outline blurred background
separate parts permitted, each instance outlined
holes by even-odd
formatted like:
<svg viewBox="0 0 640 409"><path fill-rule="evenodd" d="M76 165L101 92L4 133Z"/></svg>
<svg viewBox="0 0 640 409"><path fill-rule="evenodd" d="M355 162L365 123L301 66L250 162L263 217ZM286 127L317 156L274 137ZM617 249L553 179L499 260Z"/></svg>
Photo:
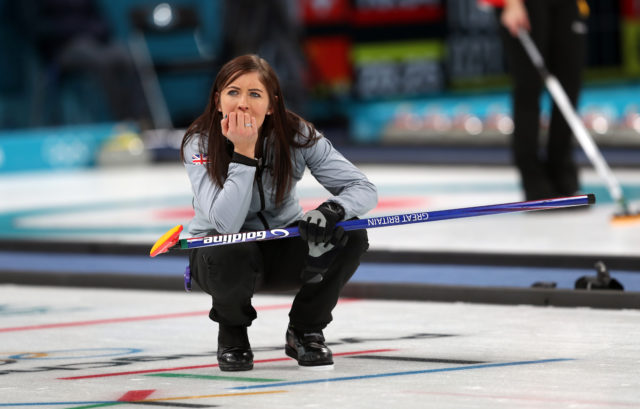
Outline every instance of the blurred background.
<svg viewBox="0 0 640 409"><path fill-rule="evenodd" d="M492 10L479 8L476 0L373 1L369 0L275 0L258 1L180 0L165 2L146 0L28 0L20 2L1 0L0 9L0 173L27 169L92 165L118 142L141 152L138 159L151 162L176 160L175 150L184 129L203 111L217 67L235 55L255 51L272 63L282 80L289 107L315 122L335 144L350 148L345 153L358 161L448 162L452 161L504 163L510 157L502 151L513 128L507 78L498 22ZM612 164L636 165L640 159L636 152L640 143L640 8L637 0L589 0L590 13L585 81L578 112ZM51 135L76 135L74 154L53 153L40 147ZM549 99L545 97L542 110L549 113Z"/></svg>
<svg viewBox="0 0 640 409"><path fill-rule="evenodd" d="M0 0L0 241L4 250L4 281L18 280L6 271L46 270L54 258L44 257L40 267L23 268L34 258L16 259L8 252L53 250L60 241L75 241L72 251L96 252L95 242L136 242L138 254L145 254L153 240L177 222L187 223L190 216L190 191L177 155L184 130L204 110L217 69L234 55L257 52L271 63L281 79L288 107L315 123L339 150L358 165L405 166L457 166L471 170L420 171L390 168L371 170L388 198L403 193L402 205L377 209L387 213L428 205L449 207L522 200L509 153L509 138L513 128L509 83L497 17L492 9L480 7L478 0ZM623 186L632 199L640 198L640 0L589 0L588 56L578 112L612 168L623 172ZM378 237L378 261L403 258L417 262L451 262L463 253L474 253L473 263L577 267L591 269L596 256L605 255L613 265L628 270L640 270L638 230L610 231L605 219L598 221L603 228L586 247L559 233L554 242L541 231L540 219L526 221L532 230L514 231L518 240L481 239L493 229L486 224L469 236L468 225L449 225L450 237L423 244L430 248L399 247ZM597 192L600 203L612 203L601 180L586 177L584 191ZM527 259L481 257L522 242L507 253L537 253ZM551 101L543 95L542 130L547 126ZM398 190L398 180L415 181L412 192ZM577 144L575 152L582 169L591 167ZM110 252L131 253L131 246L110 248ZM140 203L164 205L154 213ZM571 229L553 220L552 225L566 233ZM97 262L80 260L80 271ZM322 197L310 188L301 196ZM423 257L430 249L439 251L435 258ZM76 171L89 172L94 179L77 176ZM574 215L575 226L586 225ZM579 229L574 235L586 237Z"/></svg>

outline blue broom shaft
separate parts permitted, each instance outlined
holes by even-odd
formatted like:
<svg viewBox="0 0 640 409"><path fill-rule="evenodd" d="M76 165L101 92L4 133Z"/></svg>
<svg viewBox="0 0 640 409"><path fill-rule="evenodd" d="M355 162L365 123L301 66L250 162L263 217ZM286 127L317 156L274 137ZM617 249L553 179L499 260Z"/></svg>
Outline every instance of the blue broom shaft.
<svg viewBox="0 0 640 409"><path fill-rule="evenodd" d="M338 223L346 230L351 230L417 223L478 216L505 213L524 211L543 210L566 207L579 206L591 204L595 202L594 195L581 195L579 196L565 197L559 198L491 205L454 209L424 212L377 217L355 220L346 221Z"/></svg>
<svg viewBox="0 0 640 409"><path fill-rule="evenodd" d="M346 231L426 222L486 215L524 211L543 210L567 207L587 205L595 203L595 196L590 194L576 196L520 202L480 206L436 211L409 213L344 221L336 224L343 227ZM256 241L260 241L299 236L298 227L293 227L261 231L234 233L188 239L181 239L175 247L185 249Z"/></svg>

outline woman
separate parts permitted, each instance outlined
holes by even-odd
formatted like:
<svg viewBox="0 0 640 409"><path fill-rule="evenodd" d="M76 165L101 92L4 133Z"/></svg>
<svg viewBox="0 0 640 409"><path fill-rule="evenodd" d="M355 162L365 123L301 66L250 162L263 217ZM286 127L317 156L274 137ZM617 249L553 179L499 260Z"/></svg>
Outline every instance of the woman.
<svg viewBox="0 0 640 409"><path fill-rule="evenodd" d="M190 267L195 280L213 299L209 317L219 325L217 358L222 371L240 371L253 369L253 357L246 329L257 316L250 300L257 289L298 289L289 314L285 352L304 367L333 367L332 353L326 345L322 331L332 319L331 312L337 303L340 291L353 274L369 244L365 230L346 232L336 225L340 220L354 218L371 210L377 203L377 190L359 170L334 149L328 140L318 133L312 124L286 109L278 78L267 62L255 55L243 55L232 60L221 68L214 82L206 109L187 130L182 143L181 153L192 186L195 215L189 226L189 234L196 236L251 231L298 225L301 237L194 249L190 256ZM333 195L316 209L303 214L295 190L296 183L302 178L305 168Z"/></svg>

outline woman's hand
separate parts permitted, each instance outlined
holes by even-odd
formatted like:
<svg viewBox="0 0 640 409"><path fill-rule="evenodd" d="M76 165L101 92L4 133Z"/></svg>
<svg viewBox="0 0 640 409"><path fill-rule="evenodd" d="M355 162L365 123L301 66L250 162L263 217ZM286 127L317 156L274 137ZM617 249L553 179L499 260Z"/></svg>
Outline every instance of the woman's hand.
<svg viewBox="0 0 640 409"><path fill-rule="evenodd" d="M233 143L235 152L250 158L255 158L255 149L258 137L258 131L255 117L251 117L248 113L238 112L234 111L225 116L221 122L222 134Z"/></svg>
<svg viewBox="0 0 640 409"><path fill-rule="evenodd" d="M530 23L527 11L522 0L507 0L501 14L501 22L513 36L518 36L519 29L524 29L530 32Z"/></svg>

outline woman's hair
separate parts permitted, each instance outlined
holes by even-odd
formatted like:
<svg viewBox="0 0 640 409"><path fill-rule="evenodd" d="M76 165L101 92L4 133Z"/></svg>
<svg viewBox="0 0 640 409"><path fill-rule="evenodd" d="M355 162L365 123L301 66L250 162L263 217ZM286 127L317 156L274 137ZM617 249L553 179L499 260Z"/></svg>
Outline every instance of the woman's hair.
<svg viewBox="0 0 640 409"><path fill-rule="evenodd" d="M271 114L266 116L260 131L256 148L257 155L267 162L266 152L262 152L264 140L268 140L267 145L273 150L268 153L274 158L270 165L276 187L275 194L275 203L280 204L292 186L292 168L291 147L298 148L313 145L317 139L315 127L309 122L285 108L284 100L278 77L270 65L263 59L256 55L243 55L229 61L219 71L211 90L208 103L204 111L188 128L183 139L180 154L184 161L184 148L194 136L199 137L200 152L207 151L207 172L214 183L222 187L226 178L233 151L231 142L222 134L221 125L222 115L218 108L219 98L223 89L242 75L253 72L257 73L268 95ZM303 138L296 138L299 134Z"/></svg>

